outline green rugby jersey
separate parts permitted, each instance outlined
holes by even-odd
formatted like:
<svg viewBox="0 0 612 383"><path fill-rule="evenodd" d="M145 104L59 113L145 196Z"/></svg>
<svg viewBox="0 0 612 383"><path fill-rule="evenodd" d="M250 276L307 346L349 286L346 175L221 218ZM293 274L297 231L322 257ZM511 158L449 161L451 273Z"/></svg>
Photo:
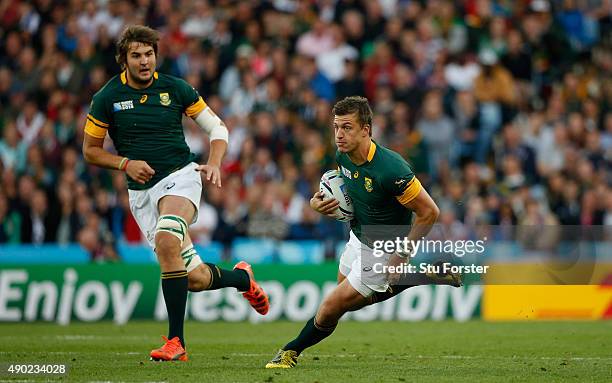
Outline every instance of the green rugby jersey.
<svg viewBox="0 0 612 383"><path fill-rule="evenodd" d="M183 112L192 118L206 108L206 105L195 89L184 80L155 72L153 83L145 89L135 89L128 85L125 71L111 79L93 97L84 131L93 137L104 138L107 131L119 155L135 160L145 160L155 171L155 175L144 186L127 177L129 189L139 190L148 189L172 172L183 167L194 159L185 141L182 123Z"/></svg>
<svg viewBox="0 0 612 383"><path fill-rule="evenodd" d="M367 244L369 241L362 237L362 225L410 225L412 221L412 211L401 205L409 202L417 196L421 189L421 185L408 164L399 154L372 141L370 147L366 162L360 165L355 165L345 152L336 151L336 161L342 174L348 193L352 200L354 209L354 218L351 222L351 229L362 242Z"/></svg>

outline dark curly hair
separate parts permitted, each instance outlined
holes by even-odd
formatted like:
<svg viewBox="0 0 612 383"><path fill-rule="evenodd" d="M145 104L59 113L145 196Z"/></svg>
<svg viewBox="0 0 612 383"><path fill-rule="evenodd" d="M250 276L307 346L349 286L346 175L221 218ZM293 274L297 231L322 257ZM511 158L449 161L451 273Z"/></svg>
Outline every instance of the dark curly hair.
<svg viewBox="0 0 612 383"><path fill-rule="evenodd" d="M116 61L120 66L122 70L125 69L127 61L127 55L130 44L134 42L138 42L147 45L152 46L157 57L159 36L158 32L151 28L141 25L130 25L125 28L120 35L117 41L116 48L116 53L115 57Z"/></svg>

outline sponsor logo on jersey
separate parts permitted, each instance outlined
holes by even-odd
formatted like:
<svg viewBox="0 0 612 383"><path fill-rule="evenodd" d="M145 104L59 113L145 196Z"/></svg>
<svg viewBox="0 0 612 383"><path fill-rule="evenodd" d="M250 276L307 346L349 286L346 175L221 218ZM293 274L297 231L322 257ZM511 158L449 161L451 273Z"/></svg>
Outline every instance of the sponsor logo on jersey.
<svg viewBox="0 0 612 383"><path fill-rule="evenodd" d="M342 173L348 178L350 179L351 177L351 172L347 169L345 167L341 166Z"/></svg>
<svg viewBox="0 0 612 383"><path fill-rule="evenodd" d="M160 101L161 105L167 106L170 105L171 101L169 94L170 93L160 93Z"/></svg>
<svg viewBox="0 0 612 383"><path fill-rule="evenodd" d="M120 111L125 110L133 109L134 108L132 100L128 100L126 101L122 101L113 103L113 111L116 112Z"/></svg>
<svg viewBox="0 0 612 383"><path fill-rule="evenodd" d="M142 104L146 102L148 98L148 95L144 94L146 95L143 95L140 99L140 103Z"/></svg>
<svg viewBox="0 0 612 383"><path fill-rule="evenodd" d="M367 192L372 192L373 188L372 179L367 177L364 177L364 186Z"/></svg>
<svg viewBox="0 0 612 383"><path fill-rule="evenodd" d="M170 190L171 189L175 186L175 182L172 182L172 183L166 186L166 190Z"/></svg>
<svg viewBox="0 0 612 383"><path fill-rule="evenodd" d="M353 175L353 176L356 180L359 176L359 172L357 171L355 171Z"/></svg>

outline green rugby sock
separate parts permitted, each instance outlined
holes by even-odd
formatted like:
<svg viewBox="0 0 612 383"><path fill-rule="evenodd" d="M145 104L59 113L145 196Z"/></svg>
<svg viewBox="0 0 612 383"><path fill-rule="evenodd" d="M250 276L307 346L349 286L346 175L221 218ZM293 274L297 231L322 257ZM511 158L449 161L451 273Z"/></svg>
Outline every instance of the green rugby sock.
<svg viewBox="0 0 612 383"><path fill-rule="evenodd" d="M243 292L250 290L250 278L246 271L239 269L232 270L222 269L211 263L205 263L210 268L211 274L211 282L207 290L214 290L226 287L234 287Z"/></svg>
<svg viewBox="0 0 612 383"><path fill-rule="evenodd" d="M169 325L168 336L168 340L178 336L184 348L185 347L184 334L184 321L188 288L188 279L186 269L172 272L162 272L162 290L168 314Z"/></svg>
<svg viewBox="0 0 612 383"><path fill-rule="evenodd" d="M330 335L335 330L336 326L330 327L322 327L315 322L315 316L308 321L306 323L299 335L293 340L283 347L283 350L291 350L295 351L299 354L305 349L318 343Z"/></svg>

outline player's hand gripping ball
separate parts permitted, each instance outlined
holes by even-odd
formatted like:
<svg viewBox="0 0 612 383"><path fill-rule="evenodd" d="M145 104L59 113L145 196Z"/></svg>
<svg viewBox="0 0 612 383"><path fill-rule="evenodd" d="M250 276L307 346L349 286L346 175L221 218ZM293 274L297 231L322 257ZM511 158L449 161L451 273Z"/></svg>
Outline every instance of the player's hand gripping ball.
<svg viewBox="0 0 612 383"><path fill-rule="evenodd" d="M338 206L333 213L333 217L338 220L346 222L351 221L354 217L354 207L341 174L338 170L330 170L323 174L320 183L320 192L325 200L332 198L338 201Z"/></svg>

